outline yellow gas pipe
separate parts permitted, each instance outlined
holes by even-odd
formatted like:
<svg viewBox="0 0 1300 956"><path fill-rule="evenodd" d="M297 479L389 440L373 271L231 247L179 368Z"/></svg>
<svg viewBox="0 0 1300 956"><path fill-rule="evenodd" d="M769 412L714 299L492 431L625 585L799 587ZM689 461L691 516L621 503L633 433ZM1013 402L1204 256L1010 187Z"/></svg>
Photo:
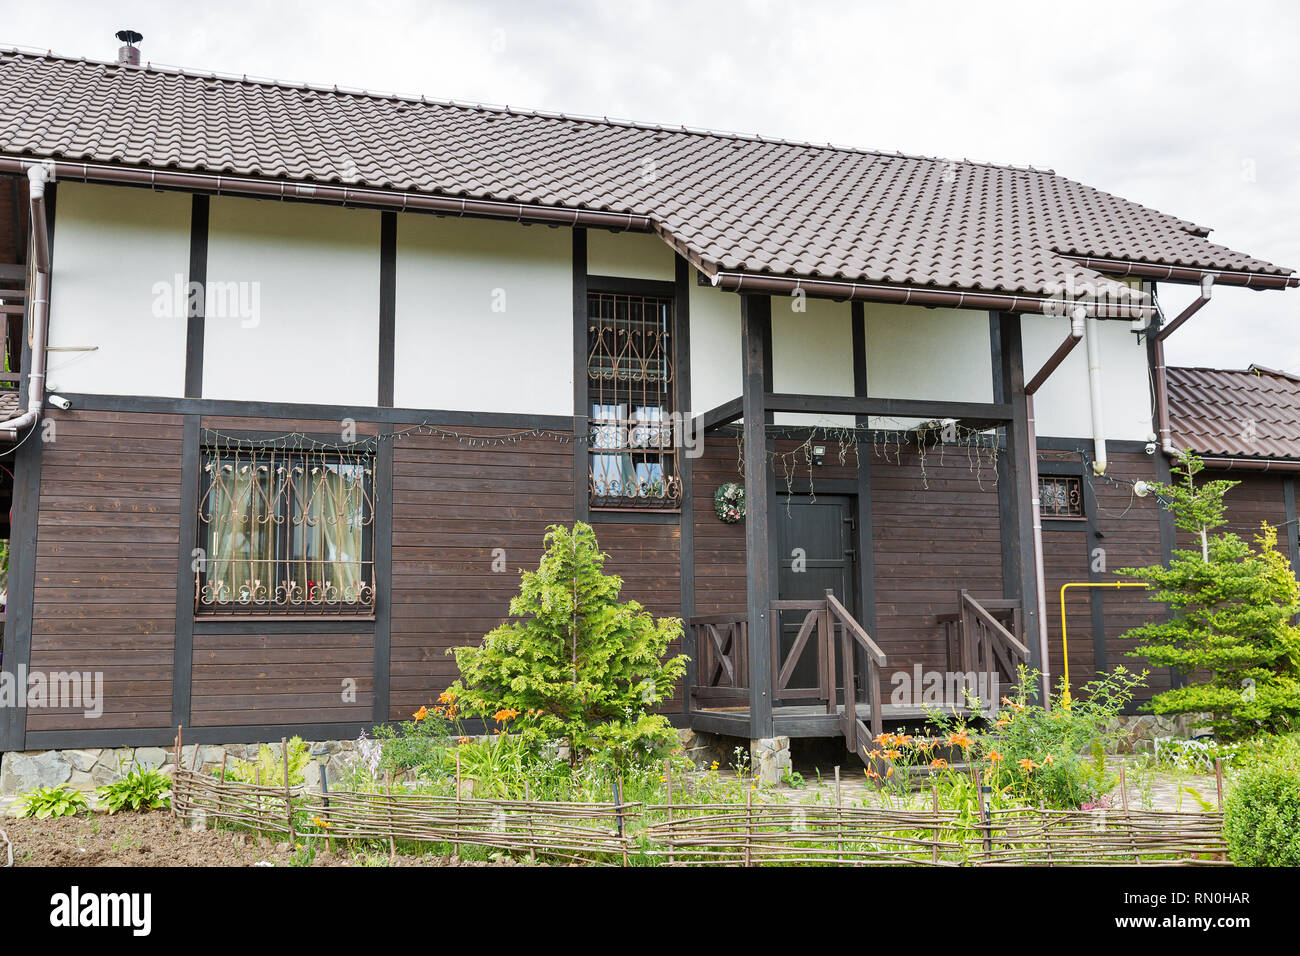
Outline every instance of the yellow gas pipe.
<svg viewBox="0 0 1300 956"><path fill-rule="evenodd" d="M1060 596L1064 674L1065 688L1062 705L1068 709L1070 703L1068 649L1066 615L1066 591L1070 588L1146 588L1150 586L1145 583L1111 582L1098 583L1092 582L1070 582L1062 586L1060 590Z"/></svg>

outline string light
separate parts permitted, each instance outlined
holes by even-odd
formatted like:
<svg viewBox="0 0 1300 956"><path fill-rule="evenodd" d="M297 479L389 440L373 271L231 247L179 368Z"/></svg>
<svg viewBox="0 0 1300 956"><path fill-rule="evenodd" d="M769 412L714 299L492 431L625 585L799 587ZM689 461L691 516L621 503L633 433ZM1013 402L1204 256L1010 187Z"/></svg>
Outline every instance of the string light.
<svg viewBox="0 0 1300 956"><path fill-rule="evenodd" d="M551 429L536 428L505 433L479 434L444 428L426 421L388 433L359 436L355 441L324 441L300 431L256 438L229 434L207 426L201 430L208 443L252 451L271 448L277 448L305 452L338 452L377 451L380 443L385 440L396 441L415 435L425 435L451 440L473 447L501 446L539 439L568 443L576 439L573 434ZM577 436L577 441L586 441L585 436Z"/></svg>

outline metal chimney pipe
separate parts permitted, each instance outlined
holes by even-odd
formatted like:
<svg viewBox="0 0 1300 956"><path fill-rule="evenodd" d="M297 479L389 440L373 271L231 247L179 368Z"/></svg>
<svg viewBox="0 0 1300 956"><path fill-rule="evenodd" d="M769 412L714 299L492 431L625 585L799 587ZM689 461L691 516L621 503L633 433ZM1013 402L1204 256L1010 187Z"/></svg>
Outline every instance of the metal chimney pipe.
<svg viewBox="0 0 1300 956"><path fill-rule="evenodd" d="M124 65L139 66L141 61L140 50L134 45L143 39L142 35L136 31L130 30L120 30L114 36L124 44L118 49L117 62Z"/></svg>

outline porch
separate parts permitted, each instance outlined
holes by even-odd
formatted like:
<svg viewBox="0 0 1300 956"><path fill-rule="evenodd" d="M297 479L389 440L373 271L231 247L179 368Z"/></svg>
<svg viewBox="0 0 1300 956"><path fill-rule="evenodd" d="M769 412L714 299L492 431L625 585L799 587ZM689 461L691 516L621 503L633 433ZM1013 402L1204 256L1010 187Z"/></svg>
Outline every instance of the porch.
<svg viewBox="0 0 1300 956"><path fill-rule="evenodd" d="M692 729L739 737L841 738L855 754L890 724L918 720L935 710L970 712L966 689L947 680L955 674L983 678L970 690L985 708L997 698L979 688L1010 687L1021 663L1044 671L1040 630L1041 568L1036 549L1037 458L1030 395L1076 340L1069 337L1040 373L1026 381L1019 314L988 312L989 398L947 394L943 382L932 383L932 397L903 398L873 395L867 380L865 319L860 303L850 303L853 338L853 394L810 394L775 388L773 373L771 296L741 294L742 394L696 418L703 432L733 431L740 455L728 445L728 457L744 474L743 594L729 593L712 582L732 570L710 566L707 599L687 608L687 649L693 658L685 708ZM983 478L939 474L944 491L926 500L924 488L899 489L904 469L890 463L889 444L920 448L921 484L926 484L926 452L939 463L944 449L961 449L961 471L983 469ZM696 536L709 533L709 561L718 562L717 534L697 525ZM789 461L796 450L808 477L791 479ZM922 693L918 685L938 671L938 690ZM800 426L831 417L841 424ZM877 449L884 432L885 462Z"/></svg>
<svg viewBox="0 0 1300 956"><path fill-rule="evenodd" d="M883 731L885 724L921 719L936 711L985 716L997 701L975 691L1010 685L1019 666L1030 661L1030 651L1021 638L1021 610L1019 600L977 600L967 591L958 592L955 612L939 616L937 623L944 631L946 673L963 675L965 683L913 688L899 700L890 699L888 668L910 680L911 666L890 659L830 589L821 600L777 600L769 603L766 656L772 667L758 695L771 700L769 733L758 734L750 706L755 695L753 647L750 640L748 613L695 616L687 622L694 634L699 682L688 688L689 725L696 730L738 737L785 736L793 738L844 737L846 748L864 757L866 745ZM789 628L782 622L793 613L797 629Z"/></svg>

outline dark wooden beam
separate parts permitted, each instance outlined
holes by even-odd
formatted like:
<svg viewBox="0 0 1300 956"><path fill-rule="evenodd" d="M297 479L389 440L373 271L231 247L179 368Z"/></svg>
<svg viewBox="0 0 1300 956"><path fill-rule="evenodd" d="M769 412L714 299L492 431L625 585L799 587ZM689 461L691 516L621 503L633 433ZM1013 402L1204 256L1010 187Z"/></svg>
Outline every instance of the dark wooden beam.
<svg viewBox="0 0 1300 956"><path fill-rule="evenodd" d="M375 514L373 532L373 550L375 591L375 616L373 640L373 700L372 720L377 723L388 720L391 679L391 633L393 592L392 579L393 499L394 446L392 425L386 424L380 426L381 439L378 443L375 455L374 486Z"/></svg>
<svg viewBox="0 0 1300 956"><path fill-rule="evenodd" d="M1041 670L1043 666L1039 636L1041 610L1038 606L1032 511L1032 499L1037 490L1032 488L1031 456L1037 456L1037 448L1031 446L1027 413L1020 319L1018 315L1000 313L994 318L998 324L998 354L1000 370L996 378L1002 393L994 396L1011 410L1011 418L1006 424L1006 452L999 464L999 493L1000 525L1004 573L1003 596L1021 600L1025 642L1030 650L1030 667Z"/></svg>
<svg viewBox="0 0 1300 956"><path fill-rule="evenodd" d="M378 331L379 366L378 373L378 405L386 407L394 406L395 384L395 325L396 291L397 213L388 211L381 214L380 277Z"/></svg>
<svg viewBox="0 0 1300 956"><path fill-rule="evenodd" d="M693 460L684 440L678 447L678 469L682 484L682 494L679 533L680 614L684 622L695 614L695 562L693 496ZM675 259L674 300L674 348L676 395L675 409L683 414L691 408L691 385L689 284L690 266L684 257L677 255ZM690 714L689 689L697 683L697 656L693 629L688 626L683 631L682 652L688 656L687 672L681 692L683 713Z"/></svg>
<svg viewBox="0 0 1300 956"><path fill-rule="evenodd" d="M771 412L804 413L830 413L928 419L975 419L1002 423L1012 420L1014 412L1008 403L961 402L800 394L772 393L765 397L765 407Z"/></svg>
<svg viewBox="0 0 1300 956"><path fill-rule="evenodd" d="M734 422L743 416L743 397L738 397L696 416L699 430L705 431Z"/></svg>
<svg viewBox="0 0 1300 956"><path fill-rule="evenodd" d="M34 594L42 456L44 445L37 424L37 434L29 434L12 456L7 453L0 455L0 462L13 469L14 482L11 506L10 555L2 669L18 692L16 707L0 707L0 752L25 750L26 712L25 685L17 681L18 670L29 665L33 628ZM23 368L30 369L30 362L25 359Z"/></svg>
<svg viewBox="0 0 1300 956"><path fill-rule="evenodd" d="M195 618L195 550L199 545L198 515L201 456L200 415L186 415L183 424L182 459L182 475L180 499L180 521L176 586L175 631L173 650L172 708L171 727L189 726L191 717L191 693L193 665L193 642ZM203 553L202 558L206 560L211 557Z"/></svg>
<svg viewBox="0 0 1300 956"><path fill-rule="evenodd" d="M206 289L209 237L209 196L196 194L192 198L188 279L189 285L186 291L187 331L184 395L190 397L202 397L205 327ZM189 289L199 289L195 299L190 300Z"/></svg>
<svg viewBox="0 0 1300 956"><path fill-rule="evenodd" d="M773 729L770 627L770 604L773 598L771 558L772 539L769 517L771 486L767 450L765 397L769 382L771 330L771 302L768 296L741 295L744 438L744 463L746 499L746 572L751 695L750 706L750 734L752 738L770 737Z"/></svg>
<svg viewBox="0 0 1300 956"><path fill-rule="evenodd" d="M1290 558L1293 573L1300 574L1300 537L1297 533L1297 509L1294 477L1285 477L1283 481L1283 490L1286 518L1287 552Z"/></svg>
<svg viewBox="0 0 1300 956"><path fill-rule="evenodd" d="M573 499L575 521L589 521L590 509L589 484L590 458L587 445L589 428L588 363L587 242L586 228L575 227L572 232L573 358L574 402Z"/></svg>
<svg viewBox="0 0 1300 956"><path fill-rule="evenodd" d="M878 624L876 609L871 460L873 456L859 444L856 448L857 467L855 548L857 552L858 619L870 635L876 637ZM865 312L863 302L853 302L851 306L854 383L855 396L865 398L868 394ZM867 415L856 415L855 423L859 430L858 441L864 438L864 427L870 423ZM864 659L859 674L859 686L865 687L870 670ZM873 696L880 692L877 687L868 689Z"/></svg>

